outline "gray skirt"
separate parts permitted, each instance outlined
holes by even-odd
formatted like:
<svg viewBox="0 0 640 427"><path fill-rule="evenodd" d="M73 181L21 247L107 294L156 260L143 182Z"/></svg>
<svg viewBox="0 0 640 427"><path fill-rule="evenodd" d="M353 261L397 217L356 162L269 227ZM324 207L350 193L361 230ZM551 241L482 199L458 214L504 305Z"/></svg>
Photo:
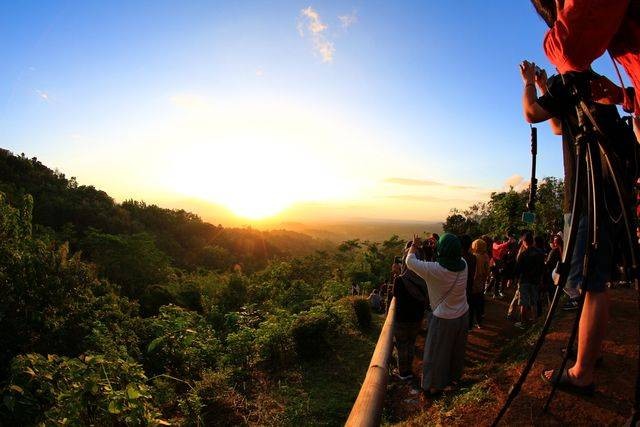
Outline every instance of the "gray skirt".
<svg viewBox="0 0 640 427"><path fill-rule="evenodd" d="M464 364L465 353L469 323L469 315L468 311L457 319L443 319L431 314L429 321L428 332L424 350L422 385L423 390L429 390L430 388L443 389L461 378Z"/></svg>

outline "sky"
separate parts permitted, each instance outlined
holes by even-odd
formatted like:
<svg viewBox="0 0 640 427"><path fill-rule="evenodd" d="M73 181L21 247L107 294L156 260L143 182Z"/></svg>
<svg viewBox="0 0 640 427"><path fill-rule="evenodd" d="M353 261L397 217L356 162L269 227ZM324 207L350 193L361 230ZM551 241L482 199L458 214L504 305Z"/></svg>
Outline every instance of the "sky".
<svg viewBox="0 0 640 427"><path fill-rule="evenodd" d="M553 73L541 50L545 28L528 1L498 0L483 3L476 0L395 2L369 1L108 1L37 1L1 2L0 7L0 138L2 148L36 158L85 184L105 190L118 201L134 199L167 207L189 209L216 223L250 223L268 219L303 221L368 219L437 221L445 218L451 208L464 208L510 186L522 189L530 172L529 125L522 119L521 102L522 84L517 63L531 59ZM538 177L563 177L560 142L544 123L539 126ZM594 69L614 77L611 64L599 59Z"/></svg>

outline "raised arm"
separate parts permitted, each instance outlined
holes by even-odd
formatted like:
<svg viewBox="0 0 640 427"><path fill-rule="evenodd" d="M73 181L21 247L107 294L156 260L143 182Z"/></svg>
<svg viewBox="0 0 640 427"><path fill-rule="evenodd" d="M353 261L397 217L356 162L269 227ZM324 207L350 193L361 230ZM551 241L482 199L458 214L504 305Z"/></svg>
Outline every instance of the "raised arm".
<svg viewBox="0 0 640 427"><path fill-rule="evenodd" d="M537 95L535 77L535 64L524 60L520 65L520 72L523 80L524 86L523 98L522 99L523 111L526 121L530 123L537 123L548 120L552 118L551 114L541 107L537 102Z"/></svg>
<svg viewBox="0 0 640 427"><path fill-rule="evenodd" d="M538 89L543 97L548 91L548 78L545 70L543 69L536 73L535 74L535 82ZM558 135L562 135L562 125L559 119L555 117L550 117L549 122L553 134Z"/></svg>
<svg viewBox="0 0 640 427"><path fill-rule="evenodd" d="M409 249L407 254L406 261L407 268L408 268L426 281L430 273L427 262L419 260L416 256L415 253L417 249L420 245L420 240L418 236L414 235L413 243Z"/></svg>

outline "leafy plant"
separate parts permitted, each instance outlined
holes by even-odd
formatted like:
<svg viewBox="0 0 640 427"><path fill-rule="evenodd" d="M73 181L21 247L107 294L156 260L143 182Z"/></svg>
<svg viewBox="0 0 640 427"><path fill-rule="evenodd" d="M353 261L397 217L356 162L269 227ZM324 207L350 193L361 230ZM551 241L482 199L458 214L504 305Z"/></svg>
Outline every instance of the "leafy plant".
<svg viewBox="0 0 640 427"><path fill-rule="evenodd" d="M13 423L20 424L50 423L64 425L152 425L165 424L151 400L150 389L146 383L147 379L141 365L121 358L108 358L101 355L88 354L80 358L70 358L53 355L26 354L17 357L12 361L9 383L3 390L3 418Z"/></svg>
<svg viewBox="0 0 640 427"><path fill-rule="evenodd" d="M221 345L214 331L198 313L185 310L175 306L164 306L157 317L148 319L148 332L145 362L154 374L166 373L181 378L187 378L198 379L202 370L217 367L221 354Z"/></svg>

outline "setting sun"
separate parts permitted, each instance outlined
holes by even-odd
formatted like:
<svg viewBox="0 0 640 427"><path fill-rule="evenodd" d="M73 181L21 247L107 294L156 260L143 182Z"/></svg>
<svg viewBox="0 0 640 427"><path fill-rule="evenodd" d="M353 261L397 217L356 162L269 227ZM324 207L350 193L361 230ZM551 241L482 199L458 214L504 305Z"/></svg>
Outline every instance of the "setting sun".
<svg viewBox="0 0 640 427"><path fill-rule="evenodd" d="M223 107L207 104L206 99L182 96L171 100L182 115L174 122L166 125L167 130L162 132L166 139L183 138L192 141L177 151L166 154L164 175L168 185L177 193L222 205L241 218L257 220L273 217L294 204L303 202L335 200L354 195L360 185L351 172L360 170L358 165L352 166L356 153L340 144L349 136L357 146L357 137L346 132L334 121L329 124L318 117L287 105L232 102L227 103Z"/></svg>

